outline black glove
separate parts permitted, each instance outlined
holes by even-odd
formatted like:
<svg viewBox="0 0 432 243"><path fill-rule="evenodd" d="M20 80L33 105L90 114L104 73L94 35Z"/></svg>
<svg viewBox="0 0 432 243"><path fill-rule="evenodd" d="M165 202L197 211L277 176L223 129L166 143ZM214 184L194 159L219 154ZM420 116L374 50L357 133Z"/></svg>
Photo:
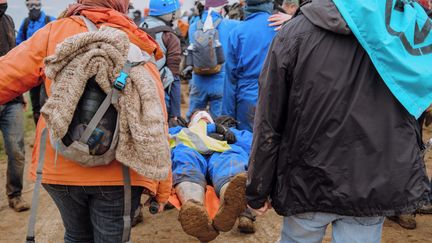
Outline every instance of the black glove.
<svg viewBox="0 0 432 243"><path fill-rule="evenodd" d="M209 134L209 136L210 137L217 140L222 141L226 141L224 137L224 135L217 133L213 133Z"/></svg>
<svg viewBox="0 0 432 243"><path fill-rule="evenodd" d="M224 126L219 124L216 124L216 132L224 136L224 140L225 140L229 143L227 144L232 144L236 142L236 138L234 134L231 130Z"/></svg>
<svg viewBox="0 0 432 243"><path fill-rule="evenodd" d="M192 79L192 75L193 67L191 66L187 66L181 73L181 78L184 80L188 80Z"/></svg>

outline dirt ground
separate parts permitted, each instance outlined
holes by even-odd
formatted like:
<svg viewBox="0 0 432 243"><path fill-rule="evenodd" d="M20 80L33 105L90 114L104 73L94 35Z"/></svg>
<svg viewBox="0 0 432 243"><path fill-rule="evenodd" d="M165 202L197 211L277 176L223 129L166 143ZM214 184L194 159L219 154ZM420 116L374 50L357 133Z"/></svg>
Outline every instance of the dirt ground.
<svg viewBox="0 0 432 243"><path fill-rule="evenodd" d="M133 229L132 234L132 238L133 242L199 242L193 238L186 235L182 230L177 218L178 214L178 210L170 210L154 216L149 214L145 209L144 222ZM36 231L38 243L53 242L62 242L64 231L60 217L57 209L45 191L42 191L39 208ZM280 233L282 218L272 211L256 221L257 233L248 235L241 234L235 227L231 232L221 234L214 242L226 243L229 242L276 242ZM20 213L16 213L7 206L7 199L5 195L5 187L0 185L0 238L0 242L24 242L29 214L29 212ZM428 242L432 242L432 216L417 216L417 229L413 230L405 230L398 225L388 220L384 224L383 243ZM24 198L30 202L32 191L34 184L26 178L24 190ZM0 184L5 185L6 161L0 158ZM427 164L428 170L432 175L432 152L427 153ZM26 150L27 166L30 160L31 147L27 146ZM331 229L328 229L324 242L331 242ZM31 133L26 137L26 144L30 145L33 141ZM432 128L426 131L425 138L427 139L432 137Z"/></svg>

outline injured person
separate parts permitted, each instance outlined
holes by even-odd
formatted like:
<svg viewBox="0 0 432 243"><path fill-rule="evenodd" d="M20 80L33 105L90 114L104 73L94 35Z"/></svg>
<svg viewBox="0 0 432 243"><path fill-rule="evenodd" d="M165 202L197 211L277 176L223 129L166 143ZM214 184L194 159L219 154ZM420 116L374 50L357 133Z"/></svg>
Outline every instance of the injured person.
<svg viewBox="0 0 432 243"><path fill-rule="evenodd" d="M172 150L173 182L176 194L181 204L179 219L183 229L186 233L197 238L204 243L216 238L220 232L226 232L231 230L236 222L239 217L239 231L246 233L254 233L253 221L256 219L246 210L245 187L247 177L246 173L247 169L252 138L252 133L235 129L236 121L229 117L220 117L214 122L211 116L205 111L197 111L191 117L191 121L187 127L177 126L170 129L170 143ZM206 205L206 191L207 185L212 186L219 200L219 204L216 208L214 215L209 215Z"/></svg>

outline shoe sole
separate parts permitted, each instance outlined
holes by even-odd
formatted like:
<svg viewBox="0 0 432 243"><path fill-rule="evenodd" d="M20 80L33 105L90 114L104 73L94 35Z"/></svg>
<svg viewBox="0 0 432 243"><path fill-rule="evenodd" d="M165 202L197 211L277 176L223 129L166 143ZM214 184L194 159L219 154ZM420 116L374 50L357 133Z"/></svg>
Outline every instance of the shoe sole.
<svg viewBox="0 0 432 243"><path fill-rule="evenodd" d="M251 234L255 233L255 229L253 220L250 219L246 217L240 215L239 220L238 228L241 233L247 234Z"/></svg>
<svg viewBox="0 0 432 243"><path fill-rule="evenodd" d="M181 208L178 218L185 233L186 233L197 238L202 242L208 242L215 239L219 234L213 227L210 223L209 217L207 213L205 208L197 203L192 201L187 201Z"/></svg>
<svg viewBox="0 0 432 243"><path fill-rule="evenodd" d="M223 201L213 221L213 226L218 230L223 232L227 232L231 230L240 214L243 213L247 206L246 202L245 191L247 177L246 173L242 173L235 176L229 183L224 193L223 197Z"/></svg>

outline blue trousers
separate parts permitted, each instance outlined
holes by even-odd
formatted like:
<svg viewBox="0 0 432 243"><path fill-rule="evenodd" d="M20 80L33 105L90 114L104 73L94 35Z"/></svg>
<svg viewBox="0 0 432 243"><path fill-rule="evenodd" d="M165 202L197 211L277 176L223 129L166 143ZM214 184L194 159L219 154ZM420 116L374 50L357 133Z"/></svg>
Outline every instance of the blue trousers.
<svg viewBox="0 0 432 243"><path fill-rule="evenodd" d="M235 118L240 124L236 127L240 130L245 130L253 132L253 128L255 113L256 106L258 97L258 80L251 81L253 80L242 80L238 82L236 93L236 116Z"/></svg>
<svg viewBox="0 0 432 243"><path fill-rule="evenodd" d="M208 156L204 156L193 149L181 144L172 149L173 181L174 185L187 181L199 184L204 187L207 185L207 178L214 187L217 194L219 195L221 188L236 175L247 171L248 161L248 155L243 149L235 145L231 145L232 149L221 153L216 152Z"/></svg>
<svg viewBox="0 0 432 243"><path fill-rule="evenodd" d="M60 212L65 229L65 234L64 239L65 243L79 242L86 243L116 243L121 242L123 231L124 191L124 186L71 186L42 184L52 198ZM143 189L142 187L131 187L131 221L135 211L138 207Z"/></svg>
<svg viewBox="0 0 432 243"><path fill-rule="evenodd" d="M23 104L19 103L10 103L5 105L0 106L0 130L3 136L5 149L8 158L6 186L6 192L9 198L20 196L23 188L23 177L25 161L24 134L24 129Z"/></svg>
<svg viewBox="0 0 432 243"><path fill-rule="evenodd" d="M332 243L362 243L366 242L371 243L379 243L381 239L384 217L359 217L343 216L334 214L315 212L311 213L304 213L288 217L284 217L282 233L280 243L320 243L323 239L328 225L332 223Z"/></svg>
<svg viewBox="0 0 432 243"><path fill-rule="evenodd" d="M174 81L171 85L171 86L166 89L165 90L165 100L169 119L170 118L177 117L181 117L181 82L179 78L175 76Z"/></svg>
<svg viewBox="0 0 432 243"><path fill-rule="evenodd" d="M210 85L206 86L206 85L199 82L190 82L190 94L189 98L190 98L189 110L187 114L187 118L189 119L194 111L198 109L202 110L207 109L207 106L209 106L209 112L212 117L218 117L221 115L222 109L223 84L223 81L221 84L222 87L215 87L214 85Z"/></svg>

